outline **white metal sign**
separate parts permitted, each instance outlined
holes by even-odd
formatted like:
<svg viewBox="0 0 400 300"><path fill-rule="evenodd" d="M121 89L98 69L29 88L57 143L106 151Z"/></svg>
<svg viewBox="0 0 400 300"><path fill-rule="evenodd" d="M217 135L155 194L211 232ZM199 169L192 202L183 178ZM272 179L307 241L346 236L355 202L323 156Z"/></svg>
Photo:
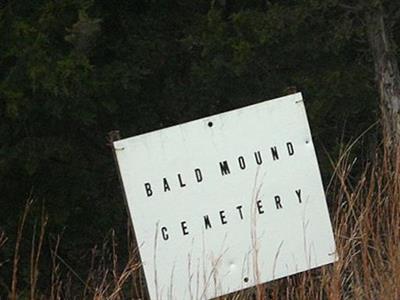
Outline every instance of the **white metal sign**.
<svg viewBox="0 0 400 300"><path fill-rule="evenodd" d="M258 104L115 142L114 145L125 191L139 247L151 299L208 299L324 265L335 261L335 244L316 156L301 94L300 93Z"/></svg>

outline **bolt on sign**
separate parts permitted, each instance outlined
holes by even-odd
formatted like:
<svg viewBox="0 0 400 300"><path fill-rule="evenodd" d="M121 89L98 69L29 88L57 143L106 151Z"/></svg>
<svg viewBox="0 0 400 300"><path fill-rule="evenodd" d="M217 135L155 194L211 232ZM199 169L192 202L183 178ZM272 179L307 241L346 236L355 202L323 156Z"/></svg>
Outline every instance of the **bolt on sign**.
<svg viewBox="0 0 400 300"><path fill-rule="evenodd" d="M126 139L115 141L114 146L129 209L133 223L148 288L151 299L209 299L334 262L337 258L335 252L335 244L319 169L301 93L291 95Z"/></svg>

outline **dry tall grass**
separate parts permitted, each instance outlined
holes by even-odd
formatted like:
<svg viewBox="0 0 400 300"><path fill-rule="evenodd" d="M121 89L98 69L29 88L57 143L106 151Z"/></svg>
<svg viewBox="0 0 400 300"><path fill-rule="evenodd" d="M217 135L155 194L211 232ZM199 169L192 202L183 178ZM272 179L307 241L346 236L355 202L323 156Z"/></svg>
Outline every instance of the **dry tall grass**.
<svg viewBox="0 0 400 300"><path fill-rule="evenodd" d="M257 288L226 297L224 299L376 299L400 299L400 151L390 151L383 147L370 162L365 162L362 172L355 179L351 174L356 161L350 159L350 152L346 148L336 162L332 162L335 171L327 189L327 193L338 249L339 259L337 263L287 278L268 283ZM134 245L130 243L130 258L123 268L119 268L115 239L113 232L101 249L93 248L93 260L85 278L81 278L63 259L58 253L60 239L56 239L52 251L52 264L51 277L47 287L39 289L37 285L40 263L40 254L47 221L44 214L36 236L32 237L32 245L29 287L28 292L18 289L19 246L23 235L24 224L28 213L30 201L22 214L13 263L9 264L13 269L7 292L10 299L17 299L23 294L30 299L119 299L144 298L142 279ZM0 233L0 248L8 241L4 233ZM0 268L4 267L0 261Z"/></svg>
<svg viewBox="0 0 400 300"><path fill-rule="evenodd" d="M251 292L237 294L225 298L229 299L364 299L382 299L395 300L400 299L400 147L395 151L386 146L382 146L381 152L377 152L373 160L365 163L361 174L356 178L352 177L352 169L355 164L355 159L350 160L350 149L343 149L342 154L336 162L332 162L335 170L327 192L339 258L338 263L266 284Z"/></svg>

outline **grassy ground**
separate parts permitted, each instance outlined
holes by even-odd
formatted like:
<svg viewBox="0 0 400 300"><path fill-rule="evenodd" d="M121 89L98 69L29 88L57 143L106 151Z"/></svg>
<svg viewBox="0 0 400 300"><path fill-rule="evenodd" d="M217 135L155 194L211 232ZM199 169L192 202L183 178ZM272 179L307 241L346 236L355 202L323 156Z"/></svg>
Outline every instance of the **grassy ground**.
<svg viewBox="0 0 400 300"><path fill-rule="evenodd" d="M268 283L240 293L226 297L226 299L400 299L400 149L389 151L387 147L382 146L370 162L365 162L361 171L357 171L357 177L353 177L352 168L356 165L350 148L345 149L339 157L331 162L334 169L332 178L327 187L327 195L340 259L337 263L287 278ZM28 201L25 211L21 213L21 219L15 246L14 257L5 262L0 262L0 268L12 268L12 278L2 280L0 288L11 299L120 299L143 298L142 277L134 246L130 243L129 259L123 263L119 261L118 248L112 233L103 246L92 250L93 258L84 277L76 272L58 253L60 239L56 239L51 250L51 261L50 274L45 274L48 284L37 285L44 274L41 267L43 244L46 234L47 219L44 212L32 238L30 260L29 274L21 274L20 257L19 258L21 239L25 238L24 229L32 201ZM7 234L0 232L0 248L7 244ZM25 284L20 284L23 276Z"/></svg>

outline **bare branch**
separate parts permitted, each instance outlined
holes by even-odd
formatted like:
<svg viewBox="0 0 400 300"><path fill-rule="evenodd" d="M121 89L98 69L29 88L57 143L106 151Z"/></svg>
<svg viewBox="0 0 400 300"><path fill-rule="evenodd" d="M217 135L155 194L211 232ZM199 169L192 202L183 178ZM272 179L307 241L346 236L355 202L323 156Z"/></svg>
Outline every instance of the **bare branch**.
<svg viewBox="0 0 400 300"><path fill-rule="evenodd" d="M356 13L358 13L362 11L363 10L363 6L361 4L355 5L351 5L343 3L338 3L338 5L339 7L351 12Z"/></svg>
<svg viewBox="0 0 400 300"><path fill-rule="evenodd" d="M391 18L390 16L389 26L392 28L399 22L400 18L400 9L398 10L392 14Z"/></svg>

